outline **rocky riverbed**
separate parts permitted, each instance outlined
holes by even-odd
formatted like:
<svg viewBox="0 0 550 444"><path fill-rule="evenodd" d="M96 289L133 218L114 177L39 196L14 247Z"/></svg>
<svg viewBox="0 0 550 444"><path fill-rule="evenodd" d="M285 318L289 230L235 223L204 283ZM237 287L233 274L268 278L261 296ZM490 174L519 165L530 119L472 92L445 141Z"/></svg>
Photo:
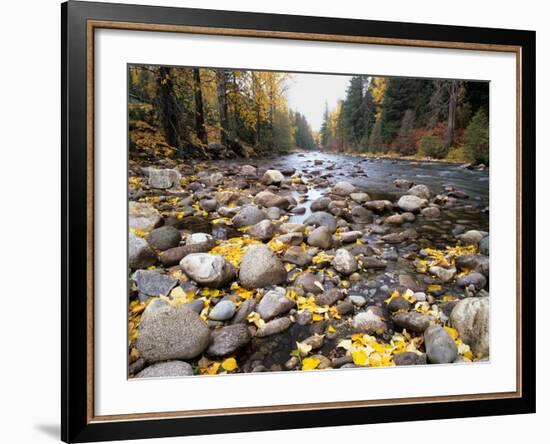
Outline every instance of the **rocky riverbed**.
<svg viewBox="0 0 550 444"><path fill-rule="evenodd" d="M485 169L471 170L453 164L377 159L312 152L254 160L181 163L171 160L131 160L129 170L129 325L128 348L130 377L165 377L244 372L291 371L361 367L473 362L489 358L489 256L488 173Z"/></svg>

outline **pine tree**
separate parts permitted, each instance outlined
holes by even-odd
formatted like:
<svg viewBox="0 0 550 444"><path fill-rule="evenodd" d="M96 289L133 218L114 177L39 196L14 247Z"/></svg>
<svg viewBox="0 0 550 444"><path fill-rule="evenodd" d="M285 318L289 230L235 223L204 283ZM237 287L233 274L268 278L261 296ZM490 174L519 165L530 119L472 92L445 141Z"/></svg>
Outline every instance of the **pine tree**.
<svg viewBox="0 0 550 444"><path fill-rule="evenodd" d="M323 148L329 147L330 137L330 131L329 124L330 116L328 107L328 103L325 103L325 110L323 115L323 119L320 131L320 143Z"/></svg>
<svg viewBox="0 0 550 444"><path fill-rule="evenodd" d="M466 150L470 159L474 162L488 164L489 162L489 136L488 119L484 109L481 106L472 119L465 131L464 138Z"/></svg>
<svg viewBox="0 0 550 444"><path fill-rule="evenodd" d="M413 135L414 116L414 112L409 108L405 113L403 118L396 142L395 146L398 152L403 155L412 155L416 153L416 148Z"/></svg>
<svg viewBox="0 0 550 444"><path fill-rule="evenodd" d="M382 123L380 118L377 119L369 138L368 143L368 151L374 153L380 152L384 151L384 147L382 135Z"/></svg>
<svg viewBox="0 0 550 444"><path fill-rule="evenodd" d="M362 76L353 76L346 92L346 98L343 104L342 111L342 115L344 131L345 144L353 148L358 148L366 130L366 123L365 119L363 91L364 85L364 81Z"/></svg>

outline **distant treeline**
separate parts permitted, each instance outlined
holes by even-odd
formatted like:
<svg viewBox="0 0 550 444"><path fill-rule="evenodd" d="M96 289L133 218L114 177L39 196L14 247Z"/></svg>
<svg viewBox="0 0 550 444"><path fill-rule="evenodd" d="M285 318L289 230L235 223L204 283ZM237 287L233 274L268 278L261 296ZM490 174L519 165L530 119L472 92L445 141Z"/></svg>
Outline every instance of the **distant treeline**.
<svg viewBox="0 0 550 444"><path fill-rule="evenodd" d="M353 76L348 86L345 99L338 102L333 109L326 107L319 137L320 147L337 151L354 151L376 153L393 153L403 156L417 155L434 158L448 158L466 161L489 163L489 135L488 124L489 102L489 85L485 82L450 80L433 80L391 77Z"/></svg>
<svg viewBox="0 0 550 444"><path fill-rule="evenodd" d="M261 155L297 147L310 150L316 146L311 128L303 115L288 108L284 88L290 75L283 73L222 69L189 68L149 66L130 66L129 71L129 121L144 121L157 127L163 133L166 143L177 150L182 157L203 157L207 158L236 155Z"/></svg>

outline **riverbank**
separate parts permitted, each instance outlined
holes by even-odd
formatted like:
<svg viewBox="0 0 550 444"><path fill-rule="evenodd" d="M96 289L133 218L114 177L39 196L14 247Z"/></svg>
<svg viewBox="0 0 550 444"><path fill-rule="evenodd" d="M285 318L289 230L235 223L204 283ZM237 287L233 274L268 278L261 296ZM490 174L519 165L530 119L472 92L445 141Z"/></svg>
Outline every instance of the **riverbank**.
<svg viewBox="0 0 550 444"><path fill-rule="evenodd" d="M240 372L285 371L366 366L469 362L488 358L488 174L440 162L426 162L311 152L297 152L274 158L185 163L169 160L158 162L133 161L130 166L129 375L140 377ZM474 314L480 322L467 324Z"/></svg>

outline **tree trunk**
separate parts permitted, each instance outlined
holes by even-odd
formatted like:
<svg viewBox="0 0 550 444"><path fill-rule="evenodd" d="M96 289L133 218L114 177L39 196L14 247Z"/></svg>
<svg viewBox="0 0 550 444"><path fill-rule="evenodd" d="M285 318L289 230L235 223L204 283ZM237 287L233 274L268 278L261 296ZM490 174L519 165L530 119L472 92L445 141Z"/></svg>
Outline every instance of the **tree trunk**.
<svg viewBox="0 0 550 444"><path fill-rule="evenodd" d="M203 101L201 83L200 76L200 72L198 68L194 68L193 71L194 86L195 92L194 96L195 104L195 117L197 136L200 141L206 149L208 143L207 134L206 132L204 118Z"/></svg>
<svg viewBox="0 0 550 444"><path fill-rule="evenodd" d="M454 134L455 124L455 119L457 103L458 93L458 81L451 81L449 96L448 120L447 124L447 128L445 138L445 143L444 147L446 152L447 152L452 144Z"/></svg>
<svg viewBox="0 0 550 444"><path fill-rule="evenodd" d="M229 145L228 144L228 132L227 109L227 97L226 76L226 72L222 69L216 69L216 80L217 86L218 104L220 124L220 143L225 146Z"/></svg>
<svg viewBox="0 0 550 444"><path fill-rule="evenodd" d="M159 67L157 72L156 81L156 87L157 93L156 106L161 126L162 126L165 138L167 144L177 149L182 157L187 154L190 146L188 136L185 125L185 119L184 110L175 95L173 77L171 68L165 67Z"/></svg>

